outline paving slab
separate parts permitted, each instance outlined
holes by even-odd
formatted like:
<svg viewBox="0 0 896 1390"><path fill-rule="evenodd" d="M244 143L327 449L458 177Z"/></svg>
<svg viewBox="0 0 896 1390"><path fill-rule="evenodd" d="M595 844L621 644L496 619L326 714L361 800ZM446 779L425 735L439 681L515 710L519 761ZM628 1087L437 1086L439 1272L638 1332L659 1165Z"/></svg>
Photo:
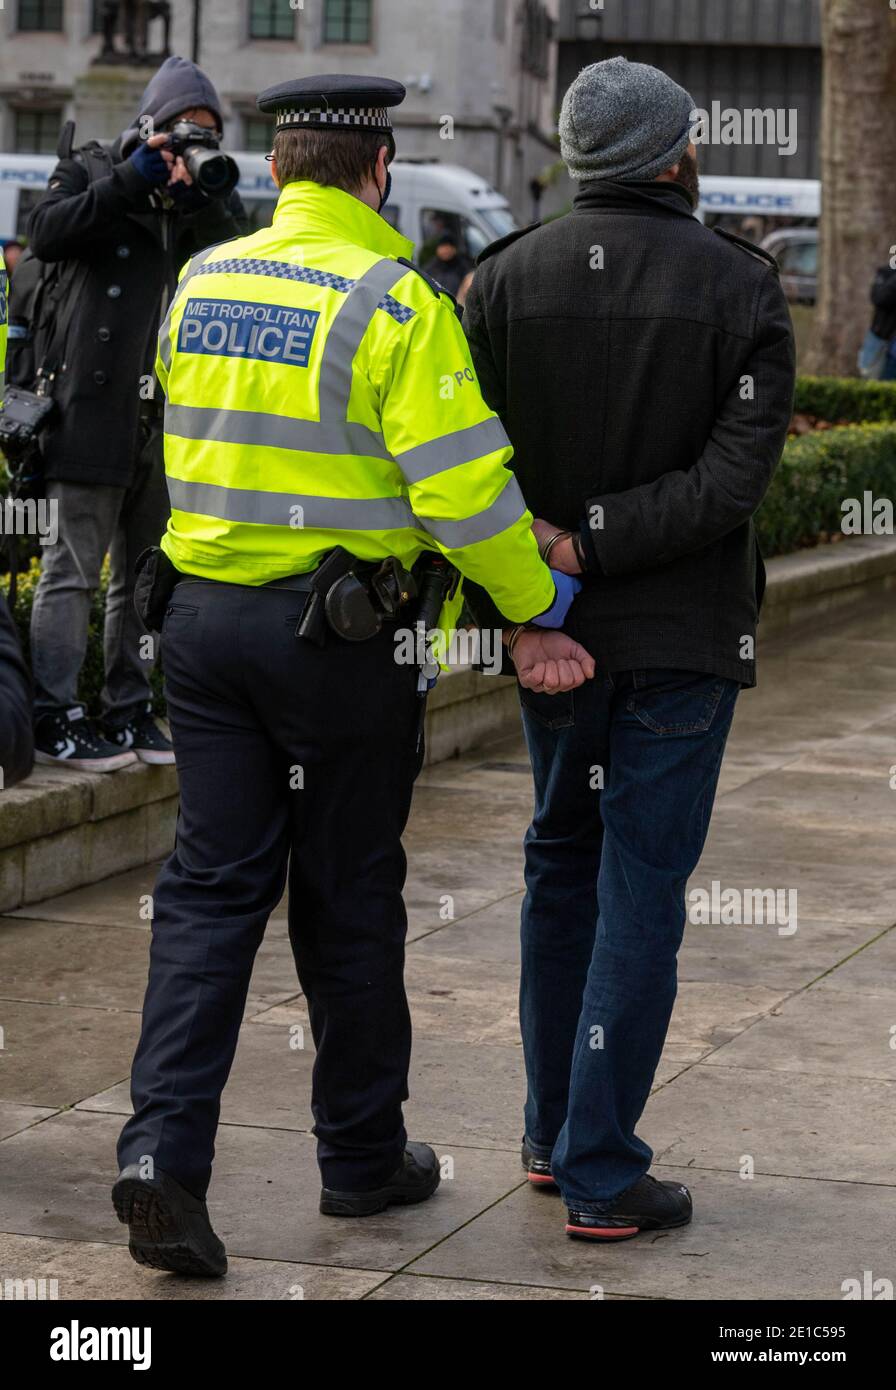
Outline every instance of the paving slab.
<svg viewBox="0 0 896 1390"><path fill-rule="evenodd" d="M65 1004L40 1004L5 1000L0 1002L5 1045L0 1054L0 1091L5 1099L27 1105L56 1108L68 1106L127 1077L139 1034L140 1015L133 1011L82 1007Z"/></svg>
<svg viewBox="0 0 896 1390"><path fill-rule="evenodd" d="M832 969L818 982L828 989L854 992L873 995L896 995L896 928L889 927Z"/></svg>
<svg viewBox="0 0 896 1390"><path fill-rule="evenodd" d="M517 889L462 918L433 927L414 941L414 953L424 960L437 955L460 956L469 961L512 963L518 970L520 954L520 915L524 893Z"/></svg>
<svg viewBox="0 0 896 1390"><path fill-rule="evenodd" d="M654 1298L731 1300L841 1300L843 1280L860 1278L866 1269L896 1282L896 1257L891 1224L881 1218L892 1198L873 1185L762 1176L748 1182L732 1174L661 1165L655 1171L660 1179L686 1183L694 1193L696 1216L690 1227L608 1246L572 1240L564 1235L565 1210L557 1196L520 1188L414 1262L403 1273L491 1282L500 1281Z"/></svg>
<svg viewBox="0 0 896 1390"><path fill-rule="evenodd" d="M458 920L520 889L522 878L522 839L526 824L522 821L512 844L489 846L486 837L439 846L437 841L406 841L409 867L405 896L412 939L452 920Z"/></svg>
<svg viewBox="0 0 896 1390"><path fill-rule="evenodd" d="M893 1045L896 1020L896 1000L892 995L855 994L830 987L823 982L794 996L773 1012L717 1050L706 1062L720 1066L757 1068L777 1072L803 1073L829 1077L874 1078L896 1082L896 1050Z"/></svg>
<svg viewBox="0 0 896 1390"><path fill-rule="evenodd" d="M32 903L9 913L0 920L0 931L4 921L15 918L138 928L148 932L151 928L152 894L162 861L159 859L41 902ZM284 935L286 922L286 896L269 921L267 934Z"/></svg>
<svg viewBox="0 0 896 1390"><path fill-rule="evenodd" d="M764 1174L880 1184L892 1190L883 1200L896 1204L896 1172L892 1161L896 1145L896 1080L783 1074L769 1070L699 1063L687 1069L651 1097L639 1130L654 1150L657 1162L696 1169L723 1169Z"/></svg>
<svg viewBox="0 0 896 1390"><path fill-rule="evenodd" d="M740 891L769 888L785 890L795 889L797 893L798 926L800 918L846 924L855 930L855 948L865 943L874 932L891 926L896 922L896 872L888 852L859 864L845 853L830 859L826 848L822 848L816 862L796 863L778 854L754 857L752 840L744 842L742 830L740 848L735 833L729 833L726 846L715 841L707 849L689 883L689 890L700 887L710 891L713 882Z"/></svg>
<svg viewBox="0 0 896 1390"><path fill-rule="evenodd" d="M83 923L9 920L1 928L3 965L0 999L100 1007L139 1011L142 1007L148 972L150 932L134 927L93 926ZM249 1014L291 997L299 987L291 951L285 943L266 938L256 957L247 1004Z"/></svg>
<svg viewBox="0 0 896 1390"><path fill-rule="evenodd" d="M0 1235L0 1280L43 1280L58 1300L101 1300L178 1301L285 1300L290 1301L357 1300L371 1293L389 1277L382 1272L230 1257L226 1279L186 1278L137 1266L122 1246L90 1241L61 1240L27 1236Z"/></svg>
<svg viewBox="0 0 896 1390"><path fill-rule="evenodd" d="M798 912L796 931L791 934L781 933L776 924L755 923L687 925L679 958L679 980L712 982L724 979L731 983L763 985L767 987L791 990L806 986L851 956L864 940L873 939L882 928L871 923L854 923L807 920Z"/></svg>
<svg viewBox="0 0 896 1390"><path fill-rule="evenodd" d="M0 1141L29 1127L56 1113L55 1108L22 1104L0 1099Z"/></svg>

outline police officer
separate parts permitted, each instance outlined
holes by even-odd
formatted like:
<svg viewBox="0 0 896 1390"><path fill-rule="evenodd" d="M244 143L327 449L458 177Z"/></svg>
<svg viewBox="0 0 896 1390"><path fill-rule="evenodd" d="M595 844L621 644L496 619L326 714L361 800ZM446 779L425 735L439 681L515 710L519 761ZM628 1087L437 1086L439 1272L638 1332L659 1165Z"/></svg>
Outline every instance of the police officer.
<svg viewBox="0 0 896 1390"><path fill-rule="evenodd" d="M409 262L414 247L378 215L388 195L394 145L389 111L405 97L400 83L369 78L327 77L290 82L263 93L258 107L277 118L272 170L281 192L272 227L204 251L188 262L160 334L157 372L165 393L165 462L172 512L162 549L176 572L162 630L169 713L181 779L177 844L156 885L149 983L132 1080L133 1115L122 1131L113 1199L136 1261L184 1273L223 1274L227 1260L205 1210L221 1093L233 1059L255 953L288 878L290 938L316 1044L312 1100L325 1214L359 1216L430 1197L440 1180L433 1150L408 1141L402 1119L410 1051L410 1023L403 982L405 861L401 841L419 761L420 672L396 659L396 634L411 623L420 558L435 557L486 588L502 611L520 679L545 690L569 688L594 674L590 656L559 631L574 590L539 558L529 511L506 464L512 452L502 426L483 401L452 303ZM443 608L442 625L455 620L461 600L456 590Z"/></svg>

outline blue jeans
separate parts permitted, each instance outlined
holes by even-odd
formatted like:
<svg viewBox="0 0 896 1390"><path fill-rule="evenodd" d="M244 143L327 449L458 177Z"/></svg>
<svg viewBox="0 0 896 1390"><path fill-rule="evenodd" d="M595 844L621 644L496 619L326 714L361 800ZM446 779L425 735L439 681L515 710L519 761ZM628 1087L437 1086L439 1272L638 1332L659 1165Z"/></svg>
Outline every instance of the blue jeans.
<svg viewBox="0 0 896 1390"><path fill-rule="evenodd" d="M685 926L685 885L702 852L739 685L731 679L676 670L645 670L599 675L574 692L552 696L521 691L524 726L535 778L536 811L525 841L527 890L522 913L521 1023L528 1085L525 1119L526 1142L536 1155L551 1158L554 1177L568 1206L597 1211L648 1172L653 1150L635 1134L659 1062L677 990L676 958Z"/></svg>

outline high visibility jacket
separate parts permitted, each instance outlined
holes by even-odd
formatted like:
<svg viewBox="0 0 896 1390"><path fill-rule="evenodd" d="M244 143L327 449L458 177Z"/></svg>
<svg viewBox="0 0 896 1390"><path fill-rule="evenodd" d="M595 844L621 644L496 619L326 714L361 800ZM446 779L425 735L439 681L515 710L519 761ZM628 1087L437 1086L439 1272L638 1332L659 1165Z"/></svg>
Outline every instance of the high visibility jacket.
<svg viewBox="0 0 896 1390"><path fill-rule="evenodd" d="M279 199L271 228L209 248L187 263L160 334L157 373L166 396L164 452L171 516L162 547L179 570L204 577L254 585L311 569L336 545L368 561L393 555L409 567L423 550L441 551L466 576L488 590L509 621L524 621L546 610L554 601L554 584L530 530L532 518L507 463L513 454L505 430L482 398L462 330L449 300L398 257L413 255L413 246L364 203L344 191L307 182L287 184Z"/></svg>
<svg viewBox="0 0 896 1390"><path fill-rule="evenodd" d="M8 282L7 275L4 270L0 270L0 409L2 409L2 404L5 387L5 368L7 345L8 323Z"/></svg>

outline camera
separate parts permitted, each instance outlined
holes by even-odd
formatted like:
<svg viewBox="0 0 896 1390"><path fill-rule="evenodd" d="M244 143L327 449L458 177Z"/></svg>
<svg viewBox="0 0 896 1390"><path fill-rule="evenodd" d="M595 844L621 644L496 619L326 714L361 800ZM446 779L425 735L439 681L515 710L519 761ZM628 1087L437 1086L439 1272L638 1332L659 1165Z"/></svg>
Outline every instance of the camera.
<svg viewBox="0 0 896 1390"><path fill-rule="evenodd" d="M12 386L7 389L3 403L4 407L0 417L0 448L10 462L17 463L25 457L37 442L39 434L54 412L55 404L51 396L45 392L34 392L21 388Z"/></svg>
<svg viewBox="0 0 896 1390"><path fill-rule="evenodd" d="M220 149L220 142L215 131L190 121L182 120L174 124L165 147L177 157L182 158L193 181L208 198L225 198L235 187L239 178L239 170L235 161Z"/></svg>

